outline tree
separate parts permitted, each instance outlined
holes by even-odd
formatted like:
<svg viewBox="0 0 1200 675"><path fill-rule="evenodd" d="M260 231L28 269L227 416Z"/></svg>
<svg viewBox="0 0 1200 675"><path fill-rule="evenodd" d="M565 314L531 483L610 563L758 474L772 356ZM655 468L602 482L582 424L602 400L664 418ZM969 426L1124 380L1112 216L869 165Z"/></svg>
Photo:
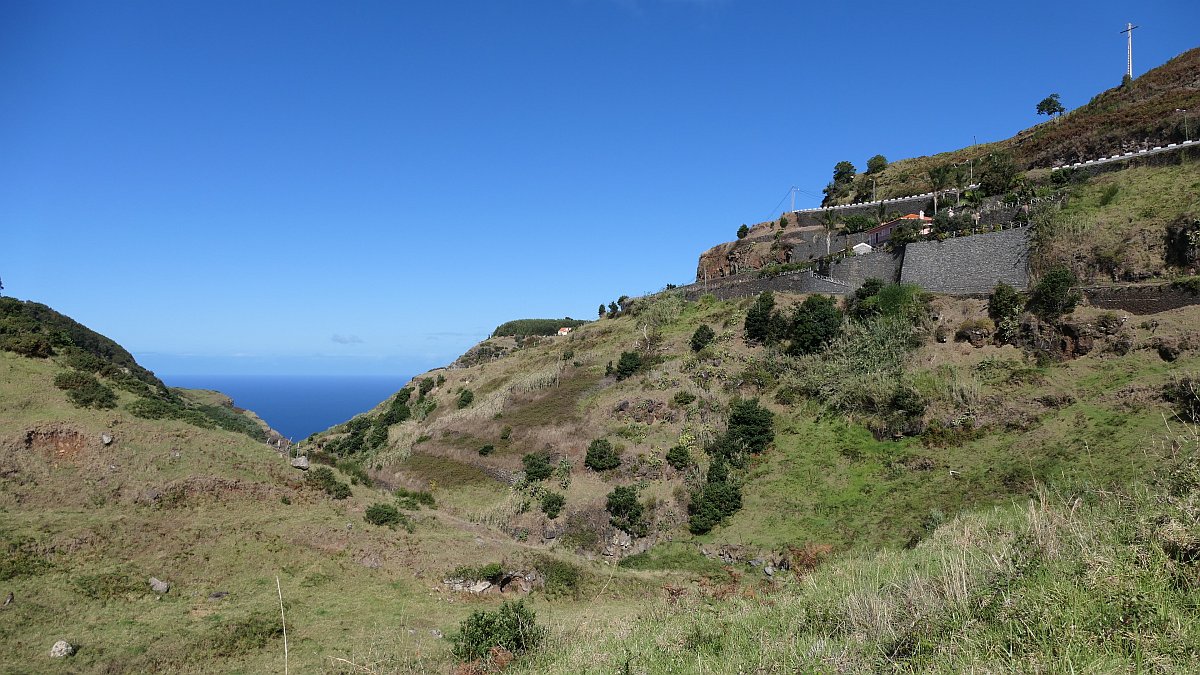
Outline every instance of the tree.
<svg viewBox="0 0 1200 675"><path fill-rule="evenodd" d="M787 352L793 355L811 354L823 351L839 332L842 320L842 315L834 299L829 296L815 295L806 298L804 302L794 308L787 329L786 337L790 340Z"/></svg>
<svg viewBox="0 0 1200 675"><path fill-rule="evenodd" d="M847 193L851 187L856 170L853 164L847 161L837 162L834 168L833 179L823 190L825 196L822 202L822 206L830 205L839 197Z"/></svg>
<svg viewBox="0 0 1200 675"><path fill-rule="evenodd" d="M986 196L1000 195L1007 192L1021 180L1021 174L1010 154L1003 152L993 152L987 158L986 163L980 178L980 188Z"/></svg>
<svg viewBox="0 0 1200 675"><path fill-rule="evenodd" d="M458 401L458 408L462 409L467 407L474 401L474 395L472 391L468 389L464 389L460 394Z"/></svg>
<svg viewBox="0 0 1200 675"><path fill-rule="evenodd" d="M715 334L713 330L705 324L701 324L693 334L690 341L692 350L698 352L710 344L715 338Z"/></svg>
<svg viewBox="0 0 1200 675"><path fill-rule="evenodd" d="M773 293L768 290L759 295L752 306L748 311L745 322L745 337L748 342L768 343L772 338L772 315L775 305Z"/></svg>
<svg viewBox="0 0 1200 675"><path fill-rule="evenodd" d="M757 399L748 399L732 402L726 435L730 444L739 451L743 450L752 454L762 453L774 438L773 425L774 415L770 410L760 406Z"/></svg>
<svg viewBox="0 0 1200 675"><path fill-rule="evenodd" d="M1061 103L1060 96L1057 92L1047 97L1037 104L1036 109L1038 115L1044 114L1048 116L1061 115L1067 111Z"/></svg>
<svg viewBox="0 0 1200 675"><path fill-rule="evenodd" d="M883 171L888 165L888 161L885 156L878 154L869 159L867 162L867 169L866 173L871 174L877 174Z"/></svg>
<svg viewBox="0 0 1200 675"><path fill-rule="evenodd" d="M531 482L543 481L552 474L553 468L549 461L549 456L545 453L531 453L523 456L522 461L527 480Z"/></svg>
<svg viewBox="0 0 1200 675"><path fill-rule="evenodd" d="M782 213L778 223L779 229L786 229L788 222L787 215Z"/></svg>
<svg viewBox="0 0 1200 675"><path fill-rule="evenodd" d="M745 238L748 234L750 230L747 225L743 224L737 229L737 237L739 240Z"/></svg>
<svg viewBox="0 0 1200 675"><path fill-rule="evenodd" d="M853 179L856 173L856 168L850 161L841 161L836 164L834 168L833 181L841 183L848 182Z"/></svg>
<svg viewBox="0 0 1200 675"><path fill-rule="evenodd" d="M471 661L486 658L496 646L518 656L536 648L545 637L546 630L537 625L534 611L524 605L524 601L509 602L505 600L497 611L478 610L461 622L458 634L452 637L454 655L461 661Z"/></svg>
<svg viewBox="0 0 1200 675"><path fill-rule="evenodd" d="M926 173L933 191L934 205L934 216L938 211L938 200L939 192L943 190L951 183L955 169L952 165L941 165L930 168Z"/></svg>
<svg viewBox="0 0 1200 675"><path fill-rule="evenodd" d="M1031 292L1028 308L1040 317L1048 321L1055 321L1064 314L1072 312L1081 298L1079 292L1072 289L1077 282L1075 275L1066 267L1060 266L1052 269L1044 275Z"/></svg>
<svg viewBox="0 0 1200 675"><path fill-rule="evenodd" d="M605 303L600 303L598 311L598 318L603 318L606 314L607 309Z"/></svg>
<svg viewBox="0 0 1200 675"><path fill-rule="evenodd" d="M637 489L633 486L619 486L607 495L606 508L611 515L610 524L636 537L645 536L649 530L643 521L643 507L638 500Z"/></svg>
<svg viewBox="0 0 1200 675"><path fill-rule="evenodd" d="M830 255L831 241L832 233L838 228L839 218L832 209L825 209L822 213L821 222L825 230L827 249L826 256Z"/></svg>
<svg viewBox="0 0 1200 675"><path fill-rule="evenodd" d="M585 459L585 466L595 471L605 471L614 469L620 466L621 462L620 456L608 440L602 439L595 439L588 447Z"/></svg>
<svg viewBox="0 0 1200 675"><path fill-rule="evenodd" d="M682 445L675 445L666 454L666 462L678 471L682 471L688 468L692 463L692 458L687 448Z"/></svg>
<svg viewBox="0 0 1200 675"><path fill-rule="evenodd" d="M617 380L623 380L633 375L641 369L643 365L642 357L636 352L623 352L620 357L615 372Z"/></svg>

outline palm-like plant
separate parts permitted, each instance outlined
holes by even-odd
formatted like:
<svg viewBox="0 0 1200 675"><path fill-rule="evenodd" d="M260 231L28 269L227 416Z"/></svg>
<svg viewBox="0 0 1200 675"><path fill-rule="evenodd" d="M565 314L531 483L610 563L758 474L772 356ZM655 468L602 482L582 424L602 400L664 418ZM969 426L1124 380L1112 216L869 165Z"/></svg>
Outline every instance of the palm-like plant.
<svg viewBox="0 0 1200 675"><path fill-rule="evenodd" d="M955 169L952 165L940 165L929 169L926 173L932 188L934 199L934 216L938 211L938 200L939 192L943 190L949 185L952 180Z"/></svg>

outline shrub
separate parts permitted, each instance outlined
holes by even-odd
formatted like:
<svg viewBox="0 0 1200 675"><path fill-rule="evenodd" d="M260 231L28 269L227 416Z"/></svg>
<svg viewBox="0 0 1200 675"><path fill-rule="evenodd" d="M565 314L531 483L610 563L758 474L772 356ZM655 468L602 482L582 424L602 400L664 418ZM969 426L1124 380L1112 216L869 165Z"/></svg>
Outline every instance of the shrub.
<svg viewBox="0 0 1200 675"><path fill-rule="evenodd" d="M506 600L497 611L475 611L460 624L459 633L452 638L454 655L463 662L485 657L493 647L500 647L516 655L522 654L537 647L544 638L545 630L537 625L535 612L521 601L510 602Z"/></svg>
<svg viewBox="0 0 1200 675"><path fill-rule="evenodd" d="M636 488L632 486L618 486L607 495L606 508L611 517L610 521L612 525L636 537L645 536L649 530L642 520L643 514L643 507L639 501Z"/></svg>
<svg viewBox="0 0 1200 675"><path fill-rule="evenodd" d="M765 291L758 295L754 303L748 311L744 325L745 339L751 342L766 343L771 341L773 337L772 315L775 305L774 294L770 291Z"/></svg>
<svg viewBox="0 0 1200 675"><path fill-rule="evenodd" d="M1000 340L1005 343L1015 337L1019 327L1018 321L1024 301L1021 294L1014 288L1001 282L994 289L989 297L988 306L988 315L995 324Z"/></svg>
<svg viewBox="0 0 1200 675"><path fill-rule="evenodd" d="M547 556L540 556L536 561L537 567L542 574L544 579L543 590L548 597L577 597L579 592L583 574L580 567L572 563Z"/></svg>
<svg viewBox="0 0 1200 675"><path fill-rule="evenodd" d="M558 493L548 492L541 498L541 508L544 514L552 520L558 517L565 503L565 499L564 495Z"/></svg>
<svg viewBox="0 0 1200 675"><path fill-rule="evenodd" d="M98 383L95 377L84 372L74 371L69 371L58 374L54 379L54 384L57 388L65 390L71 390L83 387L93 383Z"/></svg>
<svg viewBox="0 0 1200 675"><path fill-rule="evenodd" d="M543 481L551 475L553 471L553 467L550 463L548 454L543 452L537 453L530 453L523 456L522 460L523 466L527 480L531 482Z"/></svg>
<svg viewBox="0 0 1200 675"><path fill-rule="evenodd" d="M513 430L511 426L505 425L502 429L499 436L500 440L508 441L510 438Z"/></svg>
<svg viewBox="0 0 1200 675"><path fill-rule="evenodd" d="M1040 317L1048 321L1053 321L1074 310L1075 306L1081 298L1079 292L1072 289L1077 282L1076 276L1067 268L1060 266L1054 268L1045 274L1032 291L1029 299L1028 308Z"/></svg>
<svg viewBox="0 0 1200 675"><path fill-rule="evenodd" d="M457 402L459 410L467 407L474 401L474 395L472 391L468 389L464 389L460 394Z"/></svg>
<svg viewBox="0 0 1200 675"><path fill-rule="evenodd" d="M665 458L668 464L678 471L682 471L691 466L693 460L690 453L687 448L681 445L675 445L667 453Z"/></svg>
<svg viewBox="0 0 1200 675"><path fill-rule="evenodd" d="M737 230L736 235L739 240L744 238L748 235L750 231L748 225L742 224Z"/></svg>
<svg viewBox="0 0 1200 675"><path fill-rule="evenodd" d="M371 480L366 471L359 462L350 460L343 460L336 463L337 469L351 478L351 484L356 485L360 484L370 486Z"/></svg>
<svg viewBox="0 0 1200 675"><path fill-rule="evenodd" d="M602 439L595 439L588 447L585 459L585 466L595 471L605 471L617 468L621 463L620 457L609 441Z"/></svg>
<svg viewBox="0 0 1200 675"><path fill-rule="evenodd" d="M708 480L705 485L694 492L688 508L689 516L689 530L694 534L704 534L710 531L727 517L737 512L742 506L741 489L728 481L726 472L721 471L725 463L718 461L710 469ZM717 467L718 471L714 473L713 469Z"/></svg>
<svg viewBox="0 0 1200 675"><path fill-rule="evenodd" d="M621 355L615 370L616 380L623 380L637 373L643 367L643 361L641 355L636 352L623 352Z"/></svg>
<svg viewBox="0 0 1200 675"><path fill-rule="evenodd" d="M68 391L68 398L78 407L104 409L110 409L116 407L117 400L116 395L111 389L97 381L93 378L92 382L80 387L75 388Z"/></svg>
<svg viewBox="0 0 1200 675"><path fill-rule="evenodd" d="M1194 423L1200 423L1200 379L1193 375L1176 376L1164 387L1164 397L1170 402L1176 404L1179 416L1186 421Z"/></svg>
<svg viewBox="0 0 1200 675"><path fill-rule="evenodd" d="M225 622L213 628L206 641L206 648L212 653L219 656L231 656L261 650L274 641L283 636L283 624L274 615L264 612L256 612L245 618L237 621Z"/></svg>
<svg viewBox="0 0 1200 675"><path fill-rule="evenodd" d="M478 454L482 456L487 456L491 454L494 450L494 446L491 444L486 444L478 449Z"/></svg>
<svg viewBox="0 0 1200 675"><path fill-rule="evenodd" d="M692 350L697 352L700 351L710 344L715 338L715 332L707 325L702 323L693 334L690 341Z"/></svg>
<svg viewBox="0 0 1200 675"><path fill-rule="evenodd" d="M799 305L795 307L786 329L786 337L790 340L787 351L791 355L811 354L823 351L827 346L839 333L842 320L842 315L834 299L829 296L814 295L808 297Z"/></svg>
<svg viewBox="0 0 1200 675"><path fill-rule="evenodd" d="M734 447L756 454L762 452L772 441L774 437L773 426L774 416L771 411L760 406L757 398L733 401L731 408L726 436Z"/></svg>
<svg viewBox="0 0 1200 675"><path fill-rule="evenodd" d="M672 401L675 405L682 407L690 404L695 401L697 397L692 393L685 391L679 391L673 396Z"/></svg>
<svg viewBox="0 0 1200 675"><path fill-rule="evenodd" d="M424 399L429 392L435 387L436 383L433 378L423 378L420 382L418 388L418 396L419 400Z"/></svg>
<svg viewBox="0 0 1200 675"><path fill-rule="evenodd" d="M378 526L385 526L392 527L404 521L404 517L396 507L390 504L382 503L376 503L367 507L364 516L364 520L369 523Z"/></svg>
<svg viewBox="0 0 1200 675"><path fill-rule="evenodd" d="M326 467L318 467L309 471L305 478L306 482L315 487L323 491L336 500L345 499L351 495L350 486L337 480L335 475L332 470Z"/></svg>
<svg viewBox="0 0 1200 675"><path fill-rule="evenodd" d="M410 510L415 510L423 506L431 508L435 506L435 499L431 493L424 491L411 491L401 487L394 490L394 495L400 508Z"/></svg>
<svg viewBox="0 0 1200 675"><path fill-rule="evenodd" d="M497 327L493 332L492 337L510 336L515 337L538 336L555 336L560 328L565 327L575 328L587 324L589 321L565 318L563 319L523 319L506 322Z"/></svg>

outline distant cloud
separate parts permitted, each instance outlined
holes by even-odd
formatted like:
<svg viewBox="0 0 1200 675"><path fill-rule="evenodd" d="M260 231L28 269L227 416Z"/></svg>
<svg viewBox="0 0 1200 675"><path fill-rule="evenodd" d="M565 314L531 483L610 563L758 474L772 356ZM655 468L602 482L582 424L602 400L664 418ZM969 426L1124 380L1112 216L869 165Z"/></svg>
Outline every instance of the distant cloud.
<svg viewBox="0 0 1200 675"><path fill-rule="evenodd" d="M361 338L356 335L346 335L334 334L331 338L332 342L345 345L350 344L360 344L364 342Z"/></svg>

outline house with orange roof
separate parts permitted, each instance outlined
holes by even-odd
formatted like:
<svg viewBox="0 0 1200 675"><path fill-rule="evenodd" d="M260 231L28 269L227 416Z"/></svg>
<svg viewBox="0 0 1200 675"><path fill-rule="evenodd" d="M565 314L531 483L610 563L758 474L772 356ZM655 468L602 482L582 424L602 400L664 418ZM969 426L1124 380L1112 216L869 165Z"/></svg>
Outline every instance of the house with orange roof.
<svg viewBox="0 0 1200 675"><path fill-rule="evenodd" d="M926 216L922 211L916 214L908 214L881 224L865 232L866 243L874 247L880 246L890 240L893 232L898 227L904 225L912 225L917 227L919 233L928 234L933 218Z"/></svg>

